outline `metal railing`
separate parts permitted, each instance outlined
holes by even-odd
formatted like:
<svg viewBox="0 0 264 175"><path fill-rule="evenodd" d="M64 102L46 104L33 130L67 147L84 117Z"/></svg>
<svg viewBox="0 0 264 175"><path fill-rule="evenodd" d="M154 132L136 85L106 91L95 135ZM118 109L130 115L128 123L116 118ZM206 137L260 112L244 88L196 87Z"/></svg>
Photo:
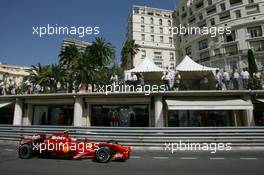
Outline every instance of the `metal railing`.
<svg viewBox="0 0 264 175"><path fill-rule="evenodd" d="M119 127L115 128L111 127L88 127L56 126L22 126L4 125L0 125L0 140L18 141L22 135L32 135L37 133L41 133L45 134L50 135L54 132L61 132L66 130L74 137L80 139L84 139L86 138L91 141L100 141L115 140L124 145L137 146L162 146L166 143L177 143L180 141L184 142L205 143L232 143L233 146L264 146L264 127L176 127L157 128L149 127L150 128L140 127L124 128Z"/></svg>

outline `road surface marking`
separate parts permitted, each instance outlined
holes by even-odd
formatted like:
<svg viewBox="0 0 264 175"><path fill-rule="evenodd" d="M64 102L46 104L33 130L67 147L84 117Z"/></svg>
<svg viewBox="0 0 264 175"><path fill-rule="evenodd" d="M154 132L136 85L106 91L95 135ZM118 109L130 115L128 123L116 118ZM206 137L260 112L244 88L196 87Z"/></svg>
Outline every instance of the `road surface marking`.
<svg viewBox="0 0 264 175"><path fill-rule="evenodd" d="M210 160L224 160L226 158L218 157L210 157Z"/></svg>
<svg viewBox="0 0 264 175"><path fill-rule="evenodd" d="M257 160L257 158L239 158L242 160Z"/></svg>
<svg viewBox="0 0 264 175"><path fill-rule="evenodd" d="M152 157L155 159L169 159L169 157Z"/></svg>
<svg viewBox="0 0 264 175"><path fill-rule="evenodd" d="M142 157L138 156L130 156L130 158L134 159L138 159Z"/></svg>
<svg viewBox="0 0 264 175"><path fill-rule="evenodd" d="M190 160L194 160L198 158L194 157L181 157L181 159Z"/></svg>
<svg viewBox="0 0 264 175"><path fill-rule="evenodd" d="M9 149L7 148L3 150L7 151L11 152L15 150L13 149Z"/></svg>

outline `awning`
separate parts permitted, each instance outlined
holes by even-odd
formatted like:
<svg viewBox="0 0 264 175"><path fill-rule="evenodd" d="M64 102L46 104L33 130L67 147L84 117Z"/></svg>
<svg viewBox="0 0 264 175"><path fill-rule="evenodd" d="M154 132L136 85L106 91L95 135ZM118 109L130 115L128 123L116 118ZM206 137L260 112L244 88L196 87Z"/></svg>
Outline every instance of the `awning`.
<svg viewBox="0 0 264 175"><path fill-rule="evenodd" d="M0 102L0 108L7 106L13 103L14 102Z"/></svg>
<svg viewBox="0 0 264 175"><path fill-rule="evenodd" d="M257 98L259 99L255 99L258 101L264 103L264 99L263 99Z"/></svg>
<svg viewBox="0 0 264 175"><path fill-rule="evenodd" d="M237 98L191 98L185 97L187 98L167 99L165 100L168 106L169 111L170 110L252 110L254 106L250 103L241 99Z"/></svg>

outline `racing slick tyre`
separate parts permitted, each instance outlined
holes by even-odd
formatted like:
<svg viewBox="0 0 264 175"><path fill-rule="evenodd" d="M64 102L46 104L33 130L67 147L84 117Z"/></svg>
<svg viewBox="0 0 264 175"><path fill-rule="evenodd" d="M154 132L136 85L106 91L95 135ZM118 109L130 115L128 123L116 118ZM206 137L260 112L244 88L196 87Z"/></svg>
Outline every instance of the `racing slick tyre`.
<svg viewBox="0 0 264 175"><path fill-rule="evenodd" d="M106 163L110 161L112 157L111 150L109 147L100 147L96 152L96 160L101 163Z"/></svg>
<svg viewBox="0 0 264 175"><path fill-rule="evenodd" d="M32 144L30 143L26 143L22 144L19 148L18 153L20 158L25 159L27 159L33 157L34 153L33 151Z"/></svg>

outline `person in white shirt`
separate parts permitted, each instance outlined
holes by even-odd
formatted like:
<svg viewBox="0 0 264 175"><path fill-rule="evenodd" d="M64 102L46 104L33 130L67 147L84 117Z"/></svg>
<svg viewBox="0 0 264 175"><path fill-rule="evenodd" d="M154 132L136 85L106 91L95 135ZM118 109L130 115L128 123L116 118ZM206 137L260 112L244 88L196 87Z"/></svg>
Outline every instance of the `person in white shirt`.
<svg viewBox="0 0 264 175"><path fill-rule="evenodd" d="M239 80L240 76L237 70L235 69L234 68L232 76L233 88L235 90L239 90Z"/></svg>
<svg viewBox="0 0 264 175"><path fill-rule="evenodd" d="M241 74L240 74L242 78L243 84L243 89L248 89L249 88L248 83L249 85L249 80L250 76L249 72L245 69L244 68L242 72L241 70Z"/></svg>
<svg viewBox="0 0 264 175"><path fill-rule="evenodd" d="M165 88L166 90L170 90L170 81L171 77L169 73L170 72L166 72L166 74L165 72L161 79L164 81Z"/></svg>
<svg viewBox="0 0 264 175"><path fill-rule="evenodd" d="M222 89L221 82L222 76L219 70L216 70L215 79L215 83L216 85L215 86L217 90L221 90Z"/></svg>
<svg viewBox="0 0 264 175"><path fill-rule="evenodd" d="M223 76L223 83L225 84L227 91L229 88L230 80L230 76L228 72L225 70L224 69Z"/></svg>

